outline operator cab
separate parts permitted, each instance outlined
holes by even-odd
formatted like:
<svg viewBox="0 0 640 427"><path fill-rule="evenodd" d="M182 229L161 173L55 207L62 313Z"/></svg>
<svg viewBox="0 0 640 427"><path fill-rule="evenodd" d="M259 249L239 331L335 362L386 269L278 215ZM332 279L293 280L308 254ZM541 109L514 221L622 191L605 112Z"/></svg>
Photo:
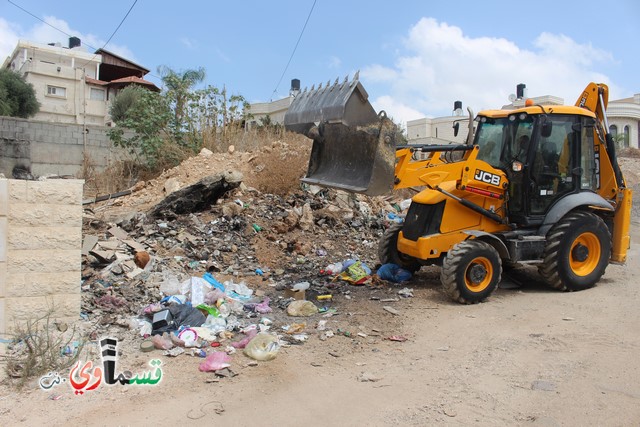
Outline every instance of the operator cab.
<svg viewBox="0 0 640 427"><path fill-rule="evenodd" d="M500 117L479 114L476 119L478 123L474 144L479 146L478 158L505 172L509 179L508 199L507 201L509 222L524 226L536 226L541 224L546 214L552 206L567 194L585 191L596 191L599 187L599 172L594 145L594 119L588 116L566 113L545 113L543 107L535 106Z"/></svg>

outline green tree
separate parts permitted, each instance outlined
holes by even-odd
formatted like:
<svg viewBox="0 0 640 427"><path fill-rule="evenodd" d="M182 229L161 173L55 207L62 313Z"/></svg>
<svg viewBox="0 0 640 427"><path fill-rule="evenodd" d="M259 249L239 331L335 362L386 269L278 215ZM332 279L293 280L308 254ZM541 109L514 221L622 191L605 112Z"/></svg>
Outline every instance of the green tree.
<svg viewBox="0 0 640 427"><path fill-rule="evenodd" d="M173 110L173 119L171 125L174 136L179 143L184 143L182 139L182 135L186 125L185 121L189 102L193 99L193 94L191 91L194 86L204 80L206 74L204 68L190 69L178 72L166 66L160 66L158 69L165 87L165 95Z"/></svg>
<svg viewBox="0 0 640 427"><path fill-rule="evenodd" d="M171 118L171 113L166 101L160 94L148 90L136 85L132 85L123 89L115 98L110 109L112 117L117 126L107 131L114 145L127 148L149 166L154 166L162 154L160 149L164 141L164 136Z"/></svg>
<svg viewBox="0 0 640 427"><path fill-rule="evenodd" d="M37 100L34 88L31 84L26 82L22 76L8 69L0 69L0 115L25 118L35 115L39 110L40 105Z"/></svg>

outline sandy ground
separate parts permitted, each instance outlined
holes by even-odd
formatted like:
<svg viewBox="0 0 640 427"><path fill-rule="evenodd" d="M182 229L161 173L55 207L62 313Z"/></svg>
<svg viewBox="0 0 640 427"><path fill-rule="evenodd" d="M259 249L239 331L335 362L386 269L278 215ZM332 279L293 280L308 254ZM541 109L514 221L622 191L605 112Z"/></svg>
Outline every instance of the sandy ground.
<svg viewBox="0 0 640 427"><path fill-rule="evenodd" d="M336 301L342 308L338 315L325 320L349 325L351 337L337 336L321 341L313 333L306 344L282 348L274 360L253 365L244 355L236 354L232 369L240 375L211 382L215 375L197 371L199 359L184 355L175 359L163 358L163 382L154 386L105 386L77 397L66 383L44 393L35 383L20 394L6 388L0 389L0 425L199 425L206 424L227 425L450 425L627 426L640 424L640 371L637 356L640 345L637 278L640 274L638 246L632 246L626 266L611 265L597 287L582 292L562 293L550 290L540 282L533 268L517 269L513 278L524 285L517 289L498 289L486 303L464 306L449 302L439 290L438 269L424 269L411 283L415 297L387 303L382 300L394 296L399 288L354 289L351 300ZM155 353L123 354L118 366L135 371L144 368ZM632 226L632 241L639 241L639 223L635 220ZM393 335L405 336L409 340L401 342L385 339ZM322 317L318 315L306 321L311 328ZM385 304L397 310L397 316L384 310Z"/></svg>
<svg viewBox="0 0 640 427"><path fill-rule="evenodd" d="M161 357L160 352L143 353L131 345L121 347L117 369L141 372L149 369L148 362L156 357L162 360L163 380L157 385L104 386L77 396L67 382L43 392L35 380L20 391L0 385L0 425L66 425L196 425L211 424L228 426L249 425L285 426L316 425L446 425L621 426L640 425L640 365L637 356L640 345L639 247L640 225L637 209L631 229L633 243L626 265L610 265L598 286L582 292L561 293L544 286L534 268L524 267L513 271L511 279L521 287L498 289L486 303L468 306L453 303L441 292L438 268L424 268L407 286L413 289L414 298L398 298L398 291L406 285L351 286L350 299L338 292L333 302L339 313L327 319L320 314L304 319L309 338L304 344L281 348L275 360L255 363L241 353L233 355L232 369L238 376L216 379L215 374L198 372L199 358L183 355L176 358ZM164 184L171 178L185 183L232 163L233 157L220 159L218 164L198 158L186 167L168 171L162 177L147 184L120 207L126 211L162 197ZM250 185L257 186L261 180L251 181L251 176L270 176L272 186L287 184L268 167L281 161L239 157L235 165L242 164ZM321 341L315 328L319 320L327 320L327 329L348 331L350 336L338 335ZM635 158L621 160L629 185L639 184ZM135 331L122 332L125 341L137 336ZM389 340L391 336L404 337L406 341ZM395 315L384 309L385 305L397 311Z"/></svg>

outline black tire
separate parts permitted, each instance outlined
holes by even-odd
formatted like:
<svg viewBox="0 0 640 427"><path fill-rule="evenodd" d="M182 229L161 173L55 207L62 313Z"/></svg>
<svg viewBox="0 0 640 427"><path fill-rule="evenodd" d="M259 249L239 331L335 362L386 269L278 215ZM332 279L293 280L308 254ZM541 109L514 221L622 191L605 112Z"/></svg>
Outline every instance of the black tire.
<svg viewBox="0 0 640 427"><path fill-rule="evenodd" d="M447 254L443 261L441 272L441 282L445 293L450 296L453 300L463 304L471 304L483 301L494 291L500 280L502 272L502 266L500 256L494 247L483 241L474 239L464 241L455 245Z"/></svg>
<svg viewBox="0 0 640 427"><path fill-rule="evenodd" d="M402 228L403 223L397 223L393 222L387 229L379 241L378 252L379 259L382 264L393 263L413 273L420 269L421 265L415 258L400 253L397 248L398 235Z"/></svg>
<svg viewBox="0 0 640 427"><path fill-rule="evenodd" d="M538 268L539 273L550 286L561 291L575 291L582 290L592 287L600 280L609 262L611 251L611 235L607 226L600 217L592 213L579 211L568 214L554 225L548 233L543 262Z"/></svg>

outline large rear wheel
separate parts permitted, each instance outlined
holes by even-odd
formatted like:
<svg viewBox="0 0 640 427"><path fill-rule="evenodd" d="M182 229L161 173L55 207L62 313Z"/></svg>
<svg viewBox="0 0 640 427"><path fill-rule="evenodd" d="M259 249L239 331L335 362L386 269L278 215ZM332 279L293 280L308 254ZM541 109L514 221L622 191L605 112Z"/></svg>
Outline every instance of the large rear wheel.
<svg viewBox="0 0 640 427"><path fill-rule="evenodd" d="M567 215L553 226L547 235L547 242L544 254L544 261L538 268L540 274L551 287L563 291L574 291L586 289L595 285L603 275L608 264L611 252L611 235L607 226L599 216L589 212L574 212Z"/></svg>
<svg viewBox="0 0 640 427"><path fill-rule="evenodd" d="M454 246L447 254L443 261L441 272L441 280L445 293L455 301L465 304L479 303L485 299L494 291L500 280L502 269L500 256L494 247L485 242L473 239L461 242Z"/></svg>
<svg viewBox="0 0 640 427"><path fill-rule="evenodd" d="M382 264L393 263L413 273L420 269L421 265L417 260L407 255L400 253L397 248L397 244L399 233L402 229L403 223L397 223L393 222L384 233L379 242L378 251L379 259Z"/></svg>

